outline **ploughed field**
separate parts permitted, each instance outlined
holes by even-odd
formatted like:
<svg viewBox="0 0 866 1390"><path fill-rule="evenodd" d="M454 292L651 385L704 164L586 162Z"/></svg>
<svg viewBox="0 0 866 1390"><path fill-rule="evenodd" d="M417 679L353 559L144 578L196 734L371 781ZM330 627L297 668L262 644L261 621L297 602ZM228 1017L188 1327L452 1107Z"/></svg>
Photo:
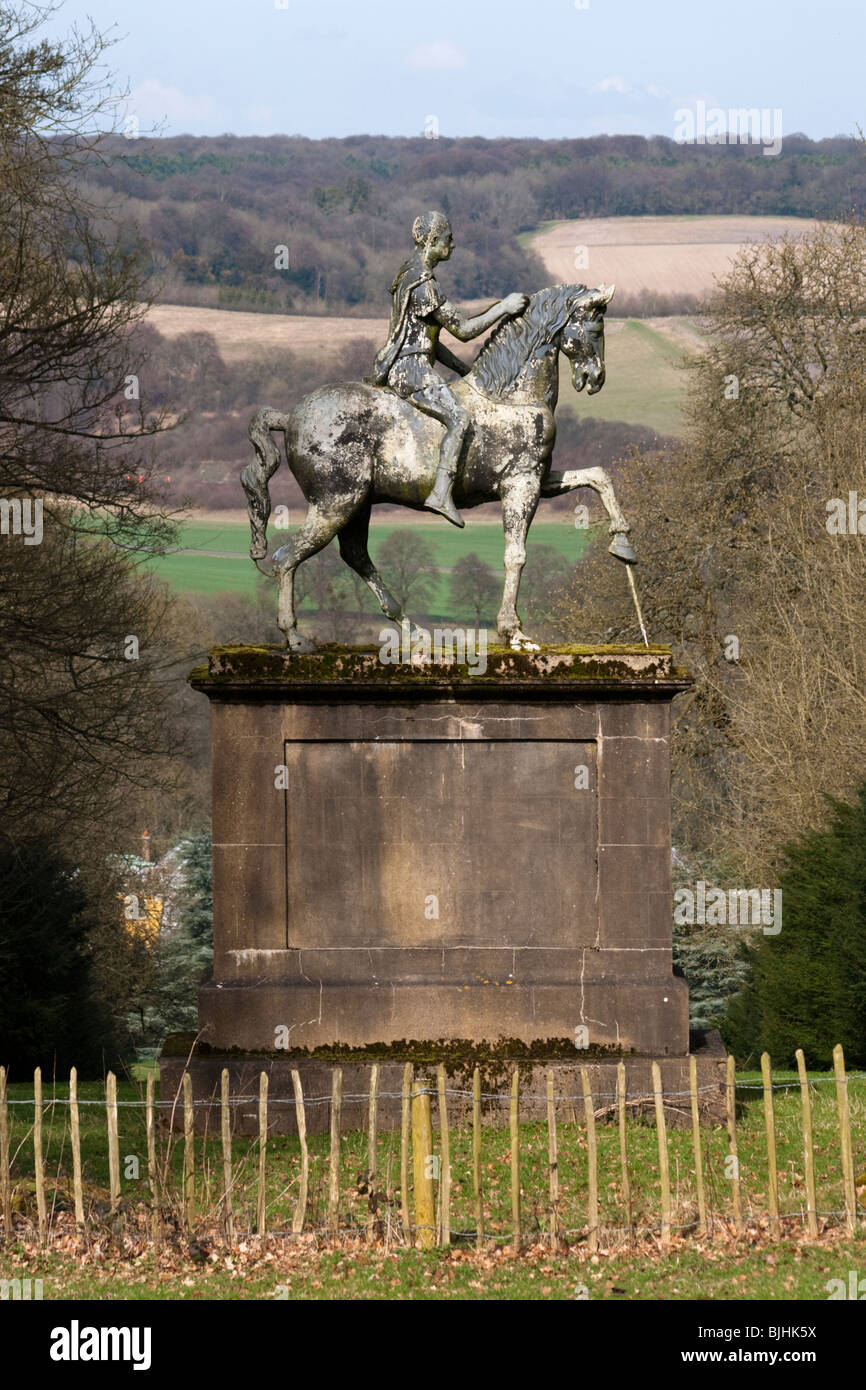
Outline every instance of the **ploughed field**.
<svg viewBox="0 0 866 1390"><path fill-rule="evenodd" d="M666 295L686 294L704 298L713 288L714 280L726 274L744 242L767 242L785 235L809 233L816 223L800 217L728 216L678 216L595 218L555 222L526 237L524 242L539 255L550 272L553 283L578 279L594 285L615 282L624 294L635 295L644 291ZM575 267L576 251L582 269Z"/></svg>
<svg viewBox="0 0 866 1390"><path fill-rule="evenodd" d="M551 223L520 239L544 261L552 283L579 280L594 284L616 282L621 302L643 293L705 297L745 243L808 232L815 224L803 218L712 216L595 218ZM697 319L685 315L608 320L606 333L607 383L595 397L575 396L564 379L560 408L575 412L582 418L611 419L676 435L682 427L680 404L685 381L678 368L685 354L700 347L702 336ZM366 340L372 357L387 335L387 295L383 286L381 316L347 317L266 314L166 304L153 306L147 320L168 339L192 331L212 333L226 363L264 354L278 362L280 352L335 359L353 340ZM455 350L468 359L472 353L459 343ZM522 287L503 284L502 294ZM482 306L475 302L464 307L473 312Z"/></svg>

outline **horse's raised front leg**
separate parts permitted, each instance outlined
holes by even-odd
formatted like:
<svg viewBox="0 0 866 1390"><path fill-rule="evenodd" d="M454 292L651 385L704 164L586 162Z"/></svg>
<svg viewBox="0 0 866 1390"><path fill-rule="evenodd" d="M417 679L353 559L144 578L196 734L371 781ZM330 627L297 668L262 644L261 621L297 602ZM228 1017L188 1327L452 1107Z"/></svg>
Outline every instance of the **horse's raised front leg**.
<svg viewBox="0 0 866 1390"><path fill-rule="evenodd" d="M589 487L598 493L610 520L609 531L612 537L608 552L628 564L636 563L636 556L628 538L630 527L618 504L611 479L606 470L600 467L579 470L575 469L549 473L543 482L541 492L543 496L555 496L582 487Z"/></svg>
<svg viewBox="0 0 866 1390"><path fill-rule="evenodd" d="M526 537L539 500L539 485L536 478L522 480L506 486L502 492L503 525L505 536L505 554L504 559L506 575L501 606L497 620L497 630L504 642L515 650L540 650L539 645L531 641L521 630L521 624L516 608L519 586L526 557Z"/></svg>
<svg viewBox="0 0 866 1390"><path fill-rule="evenodd" d="M343 528L337 537L342 559L363 578L375 596L385 616L402 625L405 621L410 623L409 639L413 641L423 636L423 630L407 619L399 601L390 593L370 557L368 549L368 537L371 507L368 502Z"/></svg>

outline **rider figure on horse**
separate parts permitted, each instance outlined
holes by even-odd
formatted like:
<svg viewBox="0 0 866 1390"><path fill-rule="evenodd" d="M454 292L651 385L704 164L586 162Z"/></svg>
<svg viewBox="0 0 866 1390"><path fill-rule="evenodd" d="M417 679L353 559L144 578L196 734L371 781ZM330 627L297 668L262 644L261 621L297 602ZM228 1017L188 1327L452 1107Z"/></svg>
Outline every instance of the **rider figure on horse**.
<svg viewBox="0 0 866 1390"><path fill-rule="evenodd" d="M428 212L416 218L411 231L416 248L399 269L390 288L392 299L389 339L376 358L372 380L377 385L386 386L447 427L442 440L434 485L424 504L427 509L437 512L459 527L465 525L452 500L452 489L458 469L464 439L470 422L470 416L433 368L437 360L463 377L470 369L439 341L440 328L445 328L460 341L470 341L505 317L523 313L529 298L521 293L512 294L478 316L465 319L445 297L435 279L434 268L439 261L448 259L453 249L452 227L447 217L440 212Z"/></svg>

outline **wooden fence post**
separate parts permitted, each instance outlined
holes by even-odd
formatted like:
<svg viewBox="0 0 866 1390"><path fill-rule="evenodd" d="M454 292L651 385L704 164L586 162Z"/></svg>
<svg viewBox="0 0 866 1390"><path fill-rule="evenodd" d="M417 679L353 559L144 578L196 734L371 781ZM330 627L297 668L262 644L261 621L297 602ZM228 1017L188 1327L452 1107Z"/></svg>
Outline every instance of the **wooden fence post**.
<svg viewBox="0 0 866 1390"><path fill-rule="evenodd" d="M843 1047L840 1043L833 1049L833 1060L836 1084L837 1108L840 1132L841 1157L847 1228L849 1234L855 1234L857 1227L857 1199L855 1183L851 1135L849 1099Z"/></svg>
<svg viewBox="0 0 866 1390"><path fill-rule="evenodd" d="M293 1216L292 1227L293 1233L298 1234L302 1232L305 1219L308 1193L309 1173L309 1157L307 1141L305 1109L301 1078L298 1070L292 1069L292 1078L295 1101L296 1119L301 1155L301 1166L298 1197Z"/></svg>
<svg viewBox="0 0 866 1390"><path fill-rule="evenodd" d="M37 1067L34 1072L34 1164L39 1240L44 1243L47 1232L47 1212L45 1190L44 1161L42 1147L42 1128L43 1112L41 1068Z"/></svg>
<svg viewBox="0 0 866 1390"><path fill-rule="evenodd" d="M368 1170L371 1182L371 1187L377 1172L377 1135L378 1113L378 1097L380 1068L379 1063L375 1063L371 1066L370 1079L368 1125L368 1144L367 1148L368 1164Z"/></svg>
<svg viewBox="0 0 866 1390"><path fill-rule="evenodd" d="M339 1229L341 1116L342 1108L342 1068L334 1068L332 1072L332 1089L331 1110L328 1208L328 1228L330 1233L335 1236Z"/></svg>
<svg viewBox="0 0 866 1390"><path fill-rule="evenodd" d="M182 1196L182 1214L184 1224L188 1230L194 1219L195 1152L194 1145L195 1115L191 1074L186 1070L183 1077L184 1123L183 1191Z"/></svg>
<svg viewBox="0 0 866 1390"><path fill-rule="evenodd" d="M411 1117L411 1089L413 1074L413 1067L411 1063L405 1063L403 1071L401 1109L401 1216L406 1243L411 1245L411 1222L409 1198L409 1144Z"/></svg>
<svg viewBox="0 0 866 1390"><path fill-rule="evenodd" d="M769 1227L771 1238L777 1240L781 1238L781 1227L779 1209L777 1161L774 1116L774 1104L772 1086L771 1058L765 1051L761 1057L761 1063L768 1170L768 1193Z"/></svg>
<svg viewBox="0 0 866 1390"><path fill-rule="evenodd" d="M110 1207L112 1216L117 1212L120 1201L120 1170L117 1091L116 1075L109 1070L106 1079L106 1105L109 1169Z"/></svg>
<svg viewBox="0 0 866 1390"><path fill-rule="evenodd" d="M161 1225L157 1172L155 1124L155 1075L152 1070L147 1073L146 1084L146 1102L145 1107L148 1174L151 1197L151 1240L156 1247L159 1243Z"/></svg>
<svg viewBox="0 0 866 1390"><path fill-rule="evenodd" d="M473 1181L476 1227L476 1245L479 1250L483 1247L484 1232L483 1192L481 1160L482 1150L481 1101L481 1081L479 1069L476 1065L473 1075Z"/></svg>
<svg viewBox="0 0 866 1390"><path fill-rule="evenodd" d="M671 1239L671 1199L669 1162L660 1067L658 1062L652 1062L652 1075L658 1143L660 1181L661 1191L661 1246L669 1246Z"/></svg>
<svg viewBox="0 0 866 1390"><path fill-rule="evenodd" d="M599 1218L597 1142L594 1109L588 1073L585 1066L581 1066L580 1071L583 1094L585 1118L587 1133L588 1163L588 1246L591 1252L596 1252L599 1247Z"/></svg>
<svg viewBox="0 0 866 1390"><path fill-rule="evenodd" d="M376 1192L377 1160L377 1129L378 1115L379 1063L375 1063L371 1066L370 1079L368 1120L367 1153L369 1215L366 1226L366 1238L369 1244L375 1237L377 1199Z"/></svg>
<svg viewBox="0 0 866 1390"><path fill-rule="evenodd" d="M4 1236L7 1241L12 1238L11 1178L9 1154L10 1150L10 1140L7 1089L7 1073L5 1067L0 1067L0 1206L2 1210L4 1226Z"/></svg>
<svg viewBox="0 0 866 1390"><path fill-rule="evenodd" d="M546 1078L549 1174L549 1200L550 1212L548 1238L551 1249L558 1249L558 1207L559 1197L557 1127L554 1090L554 1073L548 1070Z"/></svg>
<svg viewBox="0 0 866 1390"><path fill-rule="evenodd" d="M70 1138L72 1155L73 1175L74 1210L76 1225L83 1229L85 1222L84 1214L79 1111L77 1081L77 1069L72 1067L70 1073L69 1093L70 1103Z"/></svg>
<svg viewBox="0 0 866 1390"><path fill-rule="evenodd" d="M698 1220L697 1233L701 1238L707 1235L707 1218L703 1171L703 1159L700 1124L696 1058L692 1055L689 1060L689 1071L691 1106L693 1150L698 1206Z"/></svg>
<svg viewBox="0 0 866 1390"><path fill-rule="evenodd" d="M623 1201L625 1209L627 1231L631 1236L633 1228L627 1143L626 1107L627 1093L627 1076L625 1062L619 1061L617 1069L617 1103Z"/></svg>
<svg viewBox="0 0 866 1390"><path fill-rule="evenodd" d="M412 1120L413 1186L416 1241L422 1249L431 1248L435 1243L435 1211L431 1101L428 1078L422 1076L415 1079L412 1090Z"/></svg>
<svg viewBox="0 0 866 1390"><path fill-rule="evenodd" d="M232 1189L232 1147L229 1085L229 1072L225 1067L221 1073L221 1141L223 1164L224 1209L226 1238L230 1246L234 1244L234 1227Z"/></svg>
<svg viewBox="0 0 866 1390"><path fill-rule="evenodd" d="M446 1076L444 1064L439 1064L437 1071L438 1096L440 1127L440 1179L439 1198L440 1220L440 1240L443 1245L450 1245L451 1236L450 1223L451 1182L450 1145L446 1092Z"/></svg>
<svg viewBox="0 0 866 1390"><path fill-rule="evenodd" d="M731 1176L732 1198L735 1230L738 1235L743 1233L744 1227L742 1212L737 1139L736 1122L736 1090L735 1059L729 1053L726 1064L726 1117L729 1145L728 1161L733 1160L733 1170Z"/></svg>
<svg viewBox="0 0 866 1390"><path fill-rule="evenodd" d="M268 1119L268 1092L269 1078L264 1070L260 1073L259 1088L258 1125L259 1133L259 1153L256 1227L258 1236L264 1235L266 1231L266 1198Z"/></svg>
<svg viewBox="0 0 866 1390"><path fill-rule="evenodd" d="M795 1054L797 1063L801 1095L802 1123L804 1143L804 1170L807 1204L807 1229L810 1236L817 1236L818 1232L816 1187L815 1174L811 1100L803 1050L798 1048Z"/></svg>
<svg viewBox="0 0 866 1390"><path fill-rule="evenodd" d="M519 1114L519 1068L516 1064L512 1076L510 1108L511 1187L512 1219L514 1231L513 1246L517 1252L521 1246L521 1204L520 1181L520 1137Z"/></svg>

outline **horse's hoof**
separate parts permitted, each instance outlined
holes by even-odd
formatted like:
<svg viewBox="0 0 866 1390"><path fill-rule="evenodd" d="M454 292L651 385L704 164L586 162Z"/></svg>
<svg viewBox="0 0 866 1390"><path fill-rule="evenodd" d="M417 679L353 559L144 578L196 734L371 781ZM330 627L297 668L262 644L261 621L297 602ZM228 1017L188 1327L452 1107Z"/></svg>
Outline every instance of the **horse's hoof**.
<svg viewBox="0 0 866 1390"><path fill-rule="evenodd" d="M256 562L267 557L267 541L256 541L251 542L249 554L251 559Z"/></svg>
<svg viewBox="0 0 866 1390"><path fill-rule="evenodd" d="M627 564L634 564L638 562L626 532L616 532L609 547L609 553Z"/></svg>
<svg viewBox="0 0 866 1390"><path fill-rule="evenodd" d="M292 629L285 634L286 638L286 647L290 652L298 654L305 654L314 653L317 649L316 644L306 637L301 634L295 629Z"/></svg>
<svg viewBox="0 0 866 1390"><path fill-rule="evenodd" d="M515 633L510 637L509 646L513 651L540 651L540 645L530 640L523 633Z"/></svg>

